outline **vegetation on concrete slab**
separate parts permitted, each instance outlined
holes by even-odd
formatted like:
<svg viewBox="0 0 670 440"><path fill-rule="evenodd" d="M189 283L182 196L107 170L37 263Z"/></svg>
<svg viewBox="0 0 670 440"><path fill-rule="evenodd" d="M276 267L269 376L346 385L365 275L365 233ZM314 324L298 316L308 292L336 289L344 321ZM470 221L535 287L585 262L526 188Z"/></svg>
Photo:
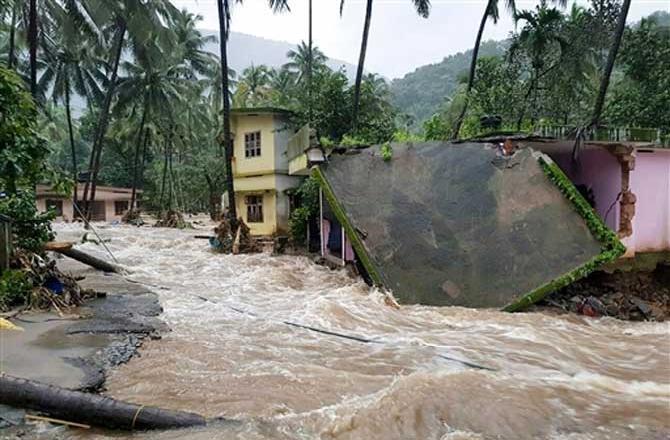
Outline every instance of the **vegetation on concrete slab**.
<svg viewBox="0 0 670 440"><path fill-rule="evenodd" d="M356 232L339 200L338 200L326 178L320 168L316 167L313 172L313 176L317 179L322 189L324 195L331 209L342 226L347 236L351 241L352 245L357 257L369 276L373 283L378 286L383 286L383 282L380 273L374 264L366 249L364 244Z"/></svg>
<svg viewBox="0 0 670 440"><path fill-rule="evenodd" d="M585 221L592 234L601 244L601 253L583 265L569 272L564 274L524 295L517 301L504 308L505 311L519 311L539 301L549 294L585 277L605 264L615 260L625 253L625 246L621 243L616 234L605 225L603 221L560 168L552 161L545 156L541 156L538 160L547 177L555 184L566 198L571 202L578 213Z"/></svg>

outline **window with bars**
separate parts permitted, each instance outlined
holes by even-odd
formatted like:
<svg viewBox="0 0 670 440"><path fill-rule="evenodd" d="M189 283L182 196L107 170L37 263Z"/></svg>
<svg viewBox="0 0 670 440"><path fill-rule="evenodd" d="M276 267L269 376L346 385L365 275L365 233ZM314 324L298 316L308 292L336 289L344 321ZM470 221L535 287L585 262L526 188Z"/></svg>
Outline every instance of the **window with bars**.
<svg viewBox="0 0 670 440"><path fill-rule="evenodd" d="M247 223L263 223L263 195L251 195L246 197L245 201L247 208Z"/></svg>
<svg viewBox="0 0 670 440"><path fill-rule="evenodd" d="M248 158L257 157L261 155L261 131L256 131L258 132L245 133L245 157Z"/></svg>

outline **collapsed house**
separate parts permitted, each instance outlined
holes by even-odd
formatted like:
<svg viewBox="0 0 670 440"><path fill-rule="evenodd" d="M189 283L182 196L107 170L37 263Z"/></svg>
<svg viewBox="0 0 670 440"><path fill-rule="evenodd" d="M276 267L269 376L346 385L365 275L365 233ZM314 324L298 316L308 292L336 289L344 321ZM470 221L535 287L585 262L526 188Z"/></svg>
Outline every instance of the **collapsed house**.
<svg viewBox="0 0 670 440"><path fill-rule="evenodd" d="M389 288L400 302L473 307L495 307L516 311L535 302L551 292L585 276L601 265L619 257L625 250L615 234L604 223L557 164L547 155L523 145L510 152L496 144L430 142L348 150L331 155L329 161L313 168L321 186L321 243L323 256L356 263L373 284Z"/></svg>
<svg viewBox="0 0 670 440"><path fill-rule="evenodd" d="M589 141L584 143L575 158L573 154L574 141L553 139L529 139L520 141L520 145L527 146L550 156L580 190L607 226L617 233L627 250L625 257L643 256L659 262L670 261L670 148L658 142L622 141Z"/></svg>

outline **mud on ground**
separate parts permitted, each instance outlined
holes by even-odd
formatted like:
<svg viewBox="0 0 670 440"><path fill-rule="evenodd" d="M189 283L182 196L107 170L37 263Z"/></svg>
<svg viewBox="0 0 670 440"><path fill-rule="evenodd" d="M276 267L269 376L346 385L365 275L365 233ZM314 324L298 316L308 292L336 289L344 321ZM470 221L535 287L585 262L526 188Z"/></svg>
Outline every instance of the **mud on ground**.
<svg viewBox="0 0 670 440"><path fill-rule="evenodd" d="M93 392L103 390L108 370L129 361L136 353L146 338L159 338L168 328L158 317L163 311L157 296L143 286L129 282L120 275L103 273L63 257L58 263L60 269L77 277L86 277L79 283L82 287L106 294L60 316L51 312L39 312L25 313L11 320L24 331L3 331L0 335L0 371L12 375L73 389ZM16 411L0 406L0 429L15 425ZM0 430L0 439L5 435Z"/></svg>

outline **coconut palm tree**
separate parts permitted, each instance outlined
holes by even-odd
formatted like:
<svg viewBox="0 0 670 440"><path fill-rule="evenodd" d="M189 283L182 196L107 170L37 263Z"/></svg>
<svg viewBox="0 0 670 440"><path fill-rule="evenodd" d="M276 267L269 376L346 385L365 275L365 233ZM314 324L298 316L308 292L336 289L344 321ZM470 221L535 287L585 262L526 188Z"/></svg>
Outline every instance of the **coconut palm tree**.
<svg viewBox="0 0 670 440"><path fill-rule="evenodd" d="M598 126L603 108L611 76L618 52L620 48L621 42L625 28L626 21L630 7L631 0L624 0L622 6L617 22L617 26L615 32L613 42L608 54L607 60L601 80L600 86L589 127L590 129Z"/></svg>
<svg viewBox="0 0 670 440"><path fill-rule="evenodd" d="M311 72L318 71L327 65L326 64L328 59L322 51L318 47L314 46L311 49L311 56L309 45L303 41L294 49L288 51L286 55L289 60L283 67L298 74L297 80L300 84L304 81L310 82Z"/></svg>
<svg viewBox="0 0 670 440"><path fill-rule="evenodd" d="M188 79L196 79L197 75L208 76L212 75L218 64L217 58L210 52L204 49L207 44L216 42L216 37L213 35L203 36L202 32L196 28L197 24L203 20L202 16L193 14L183 9L180 13L173 15L170 27L175 34L176 46L176 53L172 55L174 59L182 59L188 66L192 74Z"/></svg>
<svg viewBox="0 0 670 440"><path fill-rule="evenodd" d="M90 202L94 201L98 175L100 168L105 135L109 124L111 104L116 92L119 67L127 35L132 46L140 46L151 39L170 41L174 38L166 24L178 11L169 0L153 0L149 2L139 2L135 0L80 0L72 5L69 11L79 23L94 23L100 28L108 28L113 35L112 40L108 44L111 49L112 56L109 62L109 76L104 99L100 112L89 163L89 178L84 187L83 202L88 216L90 212L88 208Z"/></svg>
<svg viewBox="0 0 670 440"><path fill-rule="evenodd" d="M36 99L37 93L37 58L38 36L38 27L37 0L29 0L29 7L28 32L27 37L29 49L30 82L30 88L33 99Z"/></svg>
<svg viewBox="0 0 670 440"><path fill-rule="evenodd" d="M53 21L55 31L43 39L44 58L40 64L42 68L42 72L37 89L39 94L44 95L50 89L54 102L63 102L65 106L71 152L72 170L74 183L78 181L77 159L71 108L71 99L73 92L85 98L89 103L102 101L102 94L100 86L105 79L100 67L100 61L94 57L88 49L85 37L78 26L70 18L66 10L56 3L52 3L50 12L50 16ZM73 201L76 205L78 200L77 185L74 186Z"/></svg>
<svg viewBox="0 0 670 440"><path fill-rule="evenodd" d="M355 132L358 124L358 112L360 108L361 98L361 84L363 80L363 73L365 66L365 58L368 48L368 38L370 34L370 23L372 20L372 6L373 0L367 0L365 8L365 20L363 24L363 37L361 40L361 50L358 59L358 68L356 72L356 81L354 85L354 108L352 116L353 130ZM430 0L412 0L412 3L416 9L416 12L422 17L427 19L430 14ZM340 0L340 17L344 8L344 0Z"/></svg>
<svg viewBox="0 0 670 440"><path fill-rule="evenodd" d="M242 0L217 0L217 4L219 20L221 77L222 84L221 88L222 92L223 108L223 141L225 153L226 175L226 182L225 186L229 199L228 219L234 227L237 222L237 216L235 202L233 177L232 174L232 140L230 128L230 104L229 79L227 74L228 70L227 45L229 35L231 16L231 8L234 3L242 3ZM280 12L289 9L288 0L268 0L269 7L275 12Z"/></svg>
<svg viewBox="0 0 670 440"><path fill-rule="evenodd" d="M237 107L251 107L260 106L266 104L270 97L270 90L269 85L271 77L269 69L263 65L257 66L251 65L242 72L242 76L239 79L236 91L233 97L233 104Z"/></svg>
<svg viewBox="0 0 670 440"><path fill-rule="evenodd" d="M454 126L452 138L457 139L459 135L461 125L467 111L469 96L473 87L475 77L477 60L483 34L487 20L491 19L495 25L499 17L498 0L488 0L485 10L480 23L473 50L466 91L466 98L463 106ZM516 9L515 0L505 0L505 6L515 17Z"/></svg>
<svg viewBox="0 0 670 440"><path fill-rule="evenodd" d="M564 15L557 9L548 7L543 3L536 7L536 11L521 11L515 18L517 23L522 20L526 22L518 36L512 43L510 47L510 52L513 56L522 49L528 54L532 70L528 83L528 87L521 106L521 110L517 122L517 130L520 130L529 100L533 97L540 80L550 72L560 66L560 60L547 66L546 59L553 47L557 47L559 52L559 59L568 43L562 33L562 25L564 21Z"/></svg>
<svg viewBox="0 0 670 440"><path fill-rule="evenodd" d="M160 120L167 121L167 125L172 128L176 125L174 109L177 104L185 100L190 86L196 84L187 80L193 76L191 68L183 59L170 57L170 53L151 43L145 46L136 46L135 62L122 62L122 68L126 75L120 78L118 85L118 100L117 105L121 108L138 108L140 112L140 120L135 139L135 148L133 164L133 180L130 209L134 209L136 200L136 191L139 181L139 160L145 134L145 125L152 114ZM176 50L174 54L180 55L184 52Z"/></svg>

